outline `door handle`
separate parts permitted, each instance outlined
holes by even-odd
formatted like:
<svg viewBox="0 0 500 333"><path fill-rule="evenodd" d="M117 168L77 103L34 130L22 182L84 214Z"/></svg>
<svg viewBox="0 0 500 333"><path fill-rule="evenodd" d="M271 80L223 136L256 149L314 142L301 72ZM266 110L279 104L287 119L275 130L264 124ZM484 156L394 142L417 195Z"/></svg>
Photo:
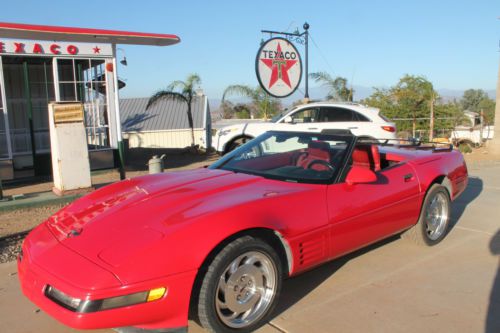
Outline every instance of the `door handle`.
<svg viewBox="0 0 500 333"><path fill-rule="evenodd" d="M308 128L308 130L317 130L319 128Z"/></svg>
<svg viewBox="0 0 500 333"><path fill-rule="evenodd" d="M413 180L414 180L414 178L413 174L409 173L411 174L407 174L403 177L405 182L409 182Z"/></svg>
<svg viewBox="0 0 500 333"><path fill-rule="evenodd" d="M358 129L358 127L348 127L348 129Z"/></svg>

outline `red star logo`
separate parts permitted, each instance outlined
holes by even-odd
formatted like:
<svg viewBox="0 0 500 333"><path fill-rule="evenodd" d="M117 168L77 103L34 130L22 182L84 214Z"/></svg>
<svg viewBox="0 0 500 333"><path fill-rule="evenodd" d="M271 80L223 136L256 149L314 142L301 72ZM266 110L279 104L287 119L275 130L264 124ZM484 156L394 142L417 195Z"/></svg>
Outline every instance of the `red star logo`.
<svg viewBox="0 0 500 333"><path fill-rule="evenodd" d="M276 83L278 79L280 79L291 88L290 80L288 75L288 71L291 67L297 63L297 60L287 60L285 59L279 43L278 44L277 49L275 53L275 57L271 59L260 59L264 64L272 70L271 76L269 84L269 89Z"/></svg>
<svg viewBox="0 0 500 333"><path fill-rule="evenodd" d="M100 50L102 50L97 46L93 48L94 54L100 54Z"/></svg>

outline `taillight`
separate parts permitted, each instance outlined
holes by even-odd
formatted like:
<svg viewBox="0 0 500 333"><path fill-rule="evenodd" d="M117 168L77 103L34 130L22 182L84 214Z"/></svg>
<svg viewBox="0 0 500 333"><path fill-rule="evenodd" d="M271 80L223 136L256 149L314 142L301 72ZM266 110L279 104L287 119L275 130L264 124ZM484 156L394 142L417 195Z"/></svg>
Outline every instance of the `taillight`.
<svg viewBox="0 0 500 333"><path fill-rule="evenodd" d="M393 126L381 126L382 129L389 132L395 132L396 130L397 129Z"/></svg>

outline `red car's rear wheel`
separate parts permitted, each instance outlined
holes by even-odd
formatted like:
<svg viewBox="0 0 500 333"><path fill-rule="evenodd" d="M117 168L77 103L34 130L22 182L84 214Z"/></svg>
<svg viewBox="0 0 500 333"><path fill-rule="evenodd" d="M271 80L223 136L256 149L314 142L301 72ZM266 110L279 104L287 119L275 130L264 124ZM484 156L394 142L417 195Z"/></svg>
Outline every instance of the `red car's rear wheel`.
<svg viewBox="0 0 500 333"><path fill-rule="evenodd" d="M261 240L249 236L245 236L230 243L217 255L210 265L201 285L198 306L198 313L201 324L208 330L214 332L251 332L266 322L276 304L281 287L282 277L282 266L279 257L270 245Z"/></svg>
<svg viewBox="0 0 500 333"><path fill-rule="evenodd" d="M438 243L446 236L450 220L451 204L448 190L443 186L439 184L434 184L428 190L422 206L420 217L417 224L403 234L403 237L411 239L417 243L420 244L432 246Z"/></svg>

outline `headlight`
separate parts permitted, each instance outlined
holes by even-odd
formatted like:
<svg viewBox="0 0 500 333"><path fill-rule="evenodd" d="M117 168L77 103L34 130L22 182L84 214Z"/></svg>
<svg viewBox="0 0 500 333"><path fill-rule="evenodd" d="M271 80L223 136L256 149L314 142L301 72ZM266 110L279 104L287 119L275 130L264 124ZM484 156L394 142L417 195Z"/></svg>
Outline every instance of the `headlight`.
<svg viewBox="0 0 500 333"><path fill-rule="evenodd" d="M72 297L51 286L46 287L45 294L49 299L71 311L82 313L88 313L106 310L134 305L158 300L165 296L167 292L167 288L163 287L153 289L146 291L98 300L84 300Z"/></svg>

